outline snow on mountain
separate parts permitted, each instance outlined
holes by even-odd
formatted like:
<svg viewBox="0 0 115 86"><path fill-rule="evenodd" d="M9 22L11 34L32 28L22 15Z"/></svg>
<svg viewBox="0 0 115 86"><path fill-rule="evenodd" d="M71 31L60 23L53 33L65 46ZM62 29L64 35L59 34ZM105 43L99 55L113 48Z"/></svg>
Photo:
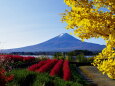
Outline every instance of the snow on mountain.
<svg viewBox="0 0 115 86"><path fill-rule="evenodd" d="M52 52L61 51L59 52L63 51L67 51L78 50L85 50L96 51L101 50L106 46L104 45L95 44L93 43L83 42L70 35L66 33L62 33L64 34L61 34L49 40L42 43L30 46L28 46L20 48L8 49L4 51L9 52Z"/></svg>

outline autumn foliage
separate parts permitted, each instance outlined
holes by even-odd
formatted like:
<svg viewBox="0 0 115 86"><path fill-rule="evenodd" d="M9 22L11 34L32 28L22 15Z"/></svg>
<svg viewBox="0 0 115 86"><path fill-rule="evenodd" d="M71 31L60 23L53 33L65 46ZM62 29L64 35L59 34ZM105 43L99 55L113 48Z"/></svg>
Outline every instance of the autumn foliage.
<svg viewBox="0 0 115 86"><path fill-rule="evenodd" d="M106 46L99 55L96 56L93 63L94 66L98 66L97 67L103 74L107 74L109 78L115 79L115 0L64 0L64 2L70 7L69 11L68 8L65 13L62 14L62 21L67 23L67 25L66 29L73 29L74 35L81 38L82 40L92 38L92 37L97 38L101 38L105 40L106 44Z"/></svg>

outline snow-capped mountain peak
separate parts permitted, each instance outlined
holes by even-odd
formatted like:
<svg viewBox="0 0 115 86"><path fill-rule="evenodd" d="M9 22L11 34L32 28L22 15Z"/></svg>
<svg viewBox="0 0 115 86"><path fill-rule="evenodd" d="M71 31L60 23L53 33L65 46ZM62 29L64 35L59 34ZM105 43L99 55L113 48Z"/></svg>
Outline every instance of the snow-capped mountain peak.
<svg viewBox="0 0 115 86"><path fill-rule="evenodd" d="M63 33L58 36L61 37L65 34Z"/></svg>
<svg viewBox="0 0 115 86"><path fill-rule="evenodd" d="M67 33L63 33L61 34L57 37L62 37L66 35L70 35Z"/></svg>
<svg viewBox="0 0 115 86"><path fill-rule="evenodd" d="M76 38L72 36L67 33L63 33L49 40L42 43L30 46L28 46L20 48L10 49L9 49L5 51L12 52L60 52L64 51L63 52L67 51L80 50L86 50L95 51L102 50L105 46L106 45L93 44L95 43L82 42L78 39L76 39Z"/></svg>

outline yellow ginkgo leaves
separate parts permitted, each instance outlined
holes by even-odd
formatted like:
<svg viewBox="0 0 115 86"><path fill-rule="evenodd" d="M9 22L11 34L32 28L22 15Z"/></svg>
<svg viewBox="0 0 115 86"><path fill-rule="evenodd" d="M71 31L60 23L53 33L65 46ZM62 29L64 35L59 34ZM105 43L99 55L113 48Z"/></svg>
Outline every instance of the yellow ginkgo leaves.
<svg viewBox="0 0 115 86"><path fill-rule="evenodd" d="M99 38L99 37L103 38L106 42L106 48L102 50L102 53L99 53L99 55L95 57L95 59L93 63L99 70L103 72L103 74L107 74L109 78L115 79L115 0L64 0L65 3L70 7L71 7L71 10L67 10L64 14L62 18L62 21L67 23L67 29L73 29L75 35L81 38L82 40L92 38L92 37ZM108 11L102 8L105 8L109 10L110 11Z"/></svg>

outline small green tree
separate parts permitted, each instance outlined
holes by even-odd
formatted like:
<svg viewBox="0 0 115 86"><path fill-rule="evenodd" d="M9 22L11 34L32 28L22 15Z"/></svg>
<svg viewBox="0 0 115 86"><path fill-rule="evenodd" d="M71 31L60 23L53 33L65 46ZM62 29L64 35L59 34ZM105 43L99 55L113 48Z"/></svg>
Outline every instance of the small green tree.
<svg viewBox="0 0 115 86"><path fill-rule="evenodd" d="M76 60L79 62L87 62L87 58L83 55L85 54L80 54L76 56Z"/></svg>

